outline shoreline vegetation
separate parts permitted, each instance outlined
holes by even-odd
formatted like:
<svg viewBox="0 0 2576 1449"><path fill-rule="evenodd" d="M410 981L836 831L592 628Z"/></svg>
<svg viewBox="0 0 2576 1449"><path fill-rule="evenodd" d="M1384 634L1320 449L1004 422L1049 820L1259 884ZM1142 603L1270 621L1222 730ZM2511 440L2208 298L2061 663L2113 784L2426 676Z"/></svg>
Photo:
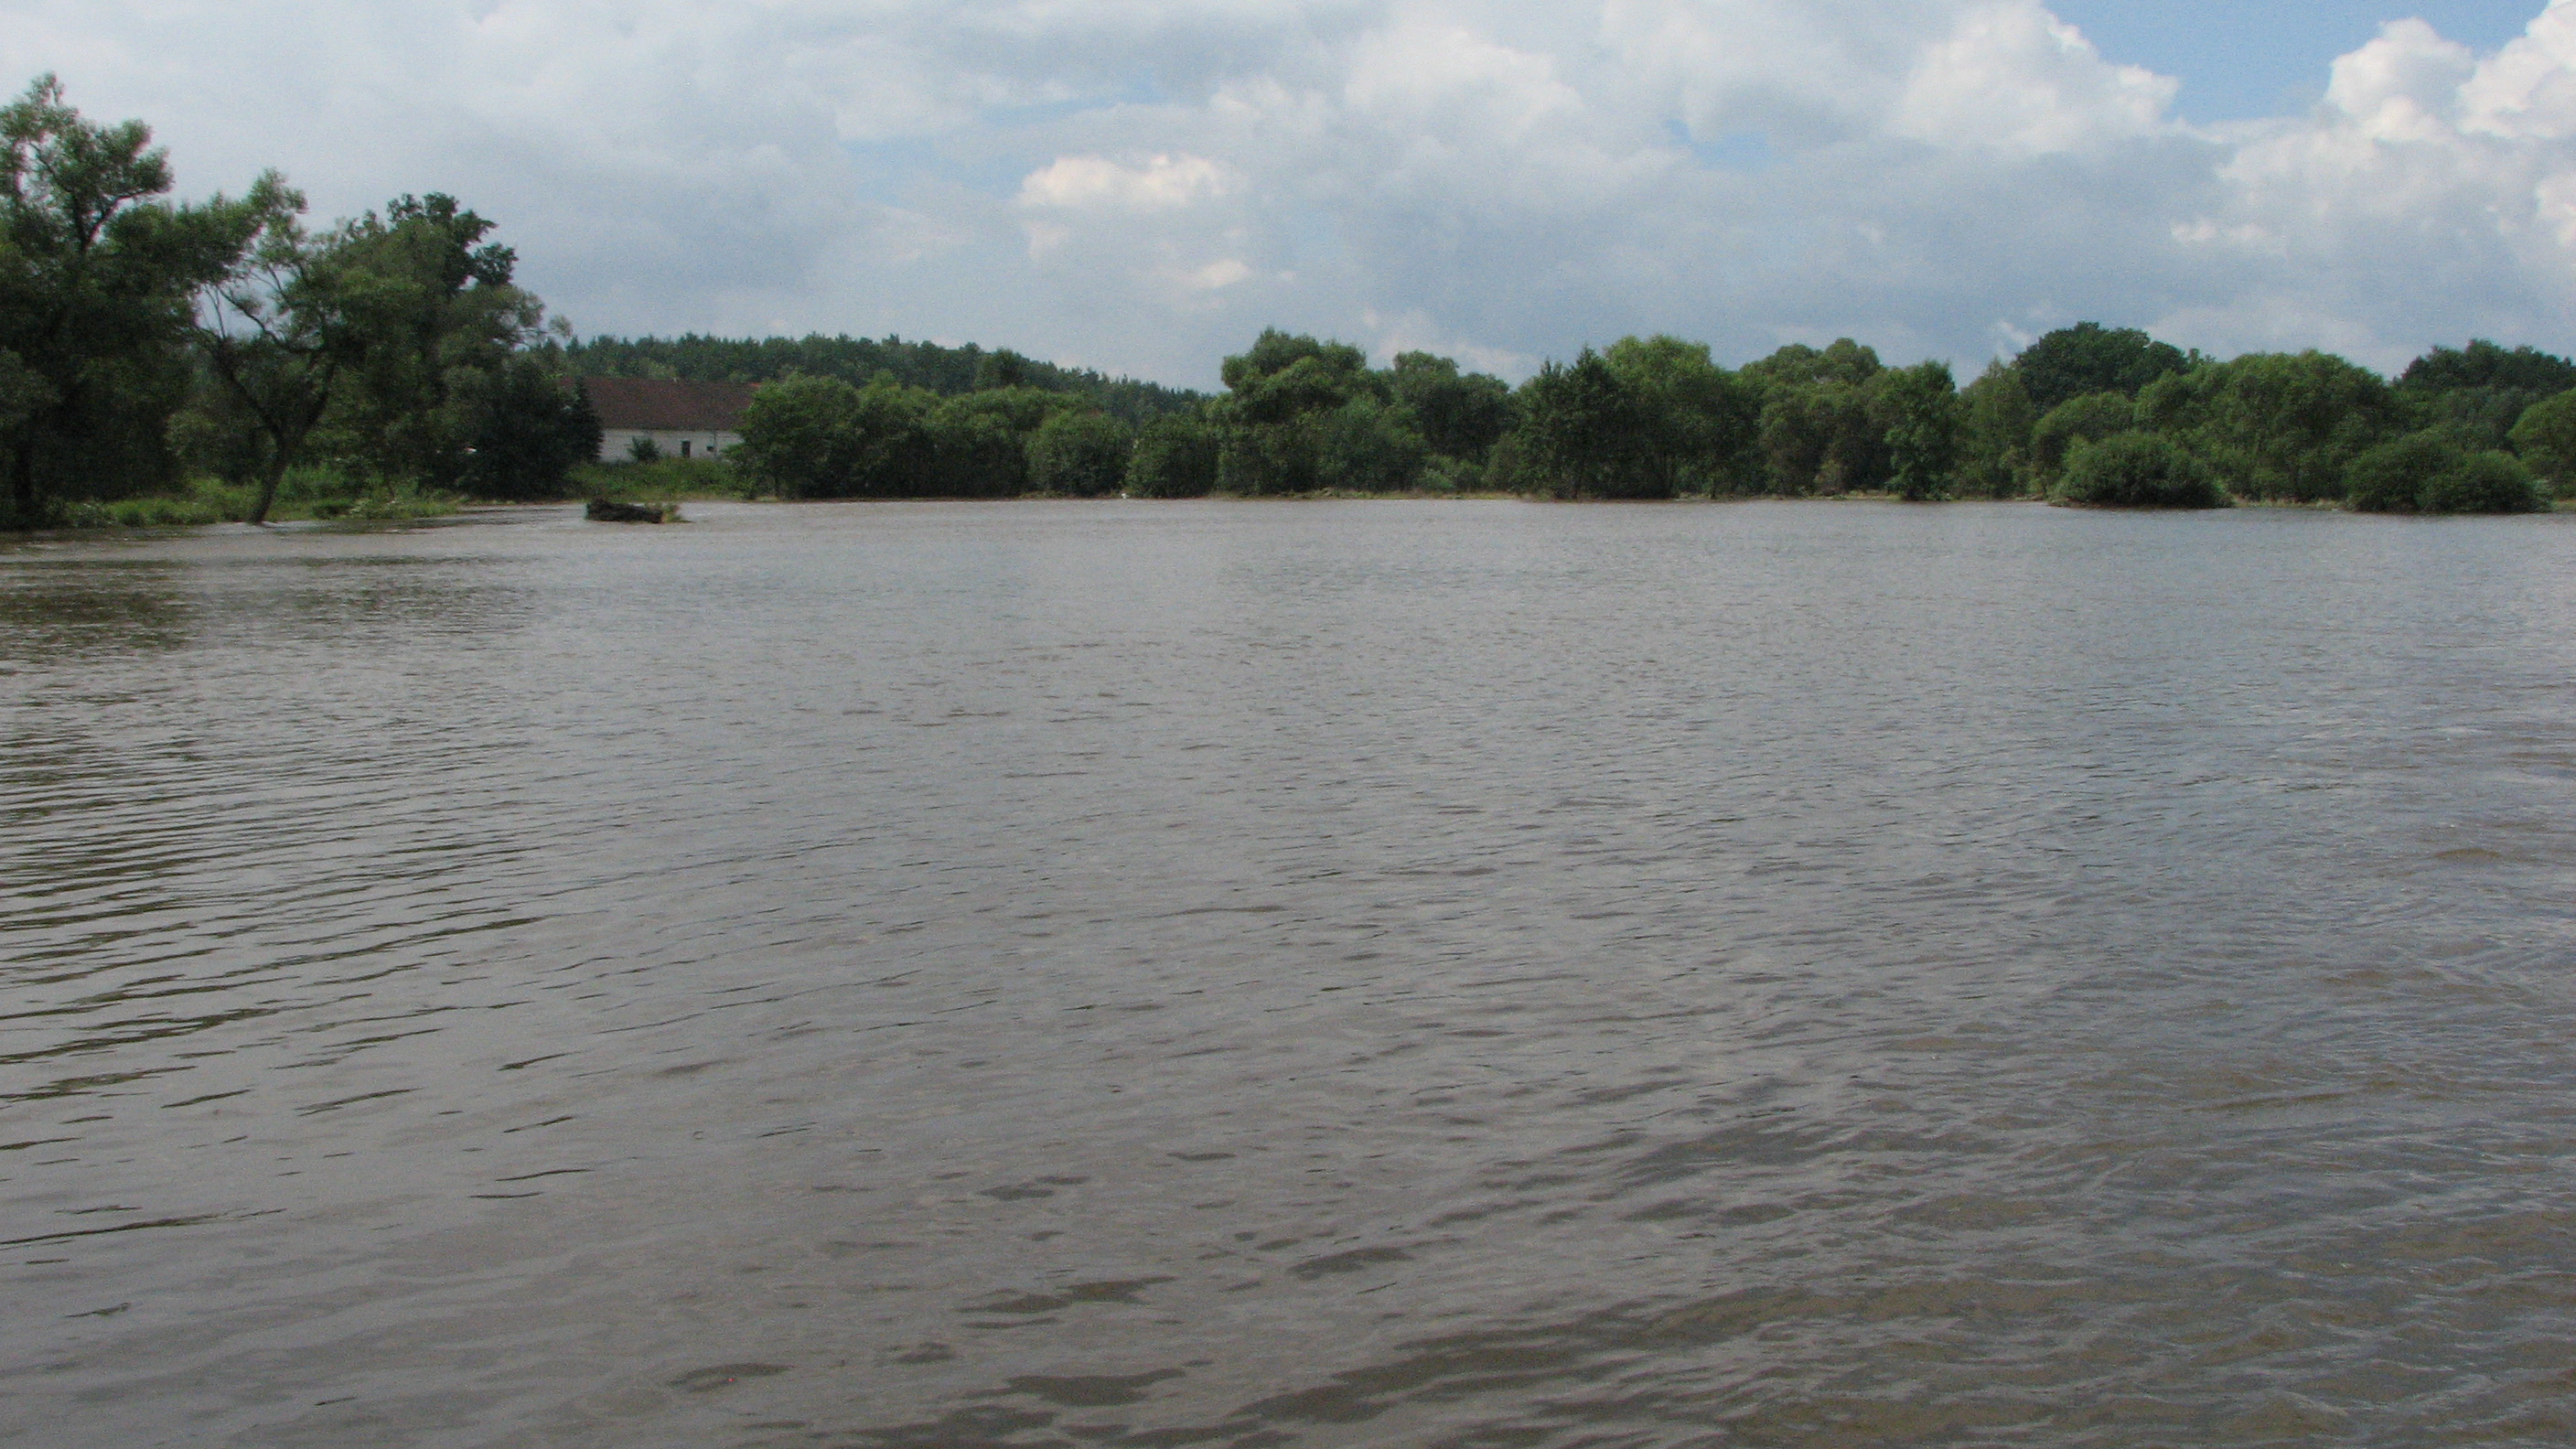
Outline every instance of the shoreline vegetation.
<svg viewBox="0 0 2576 1449"><path fill-rule="evenodd" d="M2515 513L2576 505L2576 361L2481 340L2431 349L2393 380L2323 351L2216 358L2090 321L2050 333L1961 386L1945 361L1896 366L1849 338L1723 367L1702 342L1635 335L1545 366L1518 387L1422 351L1377 367L1354 345L1271 329L1224 363L1215 395L1062 367L1003 350L845 337L578 339L515 279L516 257L488 221L446 196L407 197L316 231L304 223L305 200L272 172L242 197L175 203L166 159L143 124L86 121L48 75L0 114L0 530L431 518L475 504L570 500L1465 497L1622 501L1774 498L2023 499L2094 508L2316 507L2402 513ZM758 384L725 457L595 462L602 430L582 386L586 377L657 377Z"/></svg>

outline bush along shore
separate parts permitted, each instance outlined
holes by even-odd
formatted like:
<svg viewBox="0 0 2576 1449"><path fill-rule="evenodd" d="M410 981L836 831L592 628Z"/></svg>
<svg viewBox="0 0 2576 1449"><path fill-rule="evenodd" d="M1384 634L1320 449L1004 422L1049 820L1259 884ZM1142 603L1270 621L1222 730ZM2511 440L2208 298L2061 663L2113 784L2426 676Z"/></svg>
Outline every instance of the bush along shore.
<svg viewBox="0 0 2576 1449"><path fill-rule="evenodd" d="M1667 336L1628 339L1545 368L1518 388L1427 353L1403 353L1381 370L1351 345L1272 331L1223 365L1225 393L1135 427L1075 394L1005 386L947 396L882 374L868 381L793 376L754 395L732 460L747 492L788 498L1418 495L1490 494L1565 499L1887 496L1912 500L2025 498L2101 508L2214 508L2241 502L2404 512L2520 512L2541 509L2576 478L2576 362L2483 341L2427 353L2394 382L2327 353L2255 354L2220 362L2131 331L2087 323L2053 332L1961 389L1944 362L1891 368L1858 342L1789 346L1736 370L1717 365L1706 346Z"/></svg>
<svg viewBox="0 0 2576 1449"><path fill-rule="evenodd" d="M489 222L448 196L398 197L379 212L311 228L302 197L272 172L239 198L173 202L168 162L139 121L105 126L83 118L47 76L0 114L0 528L428 517L473 501L916 498L1483 495L1576 499L1889 496L1911 500L2024 498L2109 508L2200 508L2253 502L2412 513L2527 512L2576 498L2576 363L2523 346L2436 347L2393 380L2321 351L2214 358L2090 322L2051 333L1961 387L1946 362L1891 367L1858 342L1791 346L1732 369L1676 336L1633 337L1544 367L1519 387L1421 351L1376 368L1356 346L1273 330L1224 363L1214 396L1054 366L1007 351L868 339L575 339L515 277L516 258ZM758 383L727 457L604 464L585 375Z"/></svg>

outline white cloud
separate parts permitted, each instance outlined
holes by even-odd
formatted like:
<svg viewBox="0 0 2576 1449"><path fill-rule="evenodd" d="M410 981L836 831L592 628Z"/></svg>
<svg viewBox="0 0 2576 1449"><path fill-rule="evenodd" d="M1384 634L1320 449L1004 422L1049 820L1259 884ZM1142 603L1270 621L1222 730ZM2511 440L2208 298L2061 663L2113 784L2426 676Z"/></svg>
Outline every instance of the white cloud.
<svg viewBox="0 0 2576 1449"><path fill-rule="evenodd" d="M1064 157L1024 179L1019 198L1025 206L1070 209L1112 208L1134 212L1166 211L1184 207L1202 199L1222 196L1235 187L1238 178L1226 167L1201 157L1157 155L1138 165L1127 165L1099 156Z"/></svg>
<svg viewBox="0 0 2576 1449"><path fill-rule="evenodd" d="M1966 10L1948 36L1924 49L1915 62L1892 118L1893 133L1936 144L1973 144L2033 155L2093 148L2170 129L2166 114L2179 83L2141 68L2108 64L2080 33L2031 0L2014 0Z"/></svg>
<svg viewBox="0 0 2576 1449"><path fill-rule="evenodd" d="M1636 329L1706 336L1729 359L1850 331L1899 356L1942 354L1973 367L1992 346L2085 316L2154 327L2199 347L2336 345L2382 367L2471 332L2576 348L2576 0L2553 4L2501 52L2479 56L2410 21L2338 61L2315 113L2209 132L2173 120L2174 82L2109 56L2035 0L513 0L283 0L221 8L193 0L18 0L0 37L0 71L59 70L90 114L151 119L198 193L280 165L332 216L408 191L449 190L503 223L528 280L587 331L813 329L959 336L1195 383L1268 323L1340 333L1385 349L1423 344L1510 370Z"/></svg>

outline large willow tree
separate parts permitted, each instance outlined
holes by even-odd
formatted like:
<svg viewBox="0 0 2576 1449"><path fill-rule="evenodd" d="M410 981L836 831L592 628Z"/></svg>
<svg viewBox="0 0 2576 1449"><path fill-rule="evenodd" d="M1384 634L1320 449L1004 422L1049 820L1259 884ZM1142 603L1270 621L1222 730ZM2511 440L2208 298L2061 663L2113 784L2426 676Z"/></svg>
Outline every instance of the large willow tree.
<svg viewBox="0 0 2576 1449"><path fill-rule="evenodd" d="M7 476L0 514L21 525L45 521L54 500L74 490L92 495L139 491L171 480L167 420L187 395L197 294L231 272L260 225L256 205L219 198L200 206L171 203L168 160L140 121L104 126L87 121L66 102L60 82L48 74L0 113L0 468Z"/></svg>

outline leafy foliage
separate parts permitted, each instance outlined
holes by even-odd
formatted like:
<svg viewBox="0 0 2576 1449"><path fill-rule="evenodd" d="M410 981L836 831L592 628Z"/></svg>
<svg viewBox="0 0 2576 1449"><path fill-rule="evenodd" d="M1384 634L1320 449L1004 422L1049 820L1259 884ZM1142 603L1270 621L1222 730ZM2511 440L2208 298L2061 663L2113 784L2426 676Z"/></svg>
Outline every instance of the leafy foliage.
<svg viewBox="0 0 2576 1449"><path fill-rule="evenodd" d="M574 469L596 457L603 437L600 422L585 393L566 383L539 359L516 355L474 379L467 401L475 423L460 486L476 497L530 501L561 496Z"/></svg>
<svg viewBox="0 0 2576 1449"><path fill-rule="evenodd" d="M2080 395L2113 392L2132 397L2160 378L2188 370L2195 358L2136 329L2109 329L2096 322L2084 322L2043 335L2020 354L2013 364L2035 408L2043 414Z"/></svg>
<svg viewBox="0 0 2576 1449"><path fill-rule="evenodd" d="M2041 417L2031 429L2028 454L2032 477L2041 492L2053 490L2074 447L2131 430L2137 425L2137 408L2129 397L2114 390L2086 394L2067 400Z"/></svg>
<svg viewBox="0 0 2576 1449"><path fill-rule="evenodd" d="M1135 436L1122 422L1101 413L1064 411L1049 418L1033 434L1028 444L1028 469L1031 485L1041 492L1084 498L1104 497L1118 493L1124 486Z"/></svg>
<svg viewBox="0 0 2576 1449"><path fill-rule="evenodd" d="M2576 483L2576 390L2569 390L2530 405L2509 432L2510 445L2526 464L2564 498Z"/></svg>
<svg viewBox="0 0 2576 1449"><path fill-rule="evenodd" d="M2377 512L2467 513L2517 513L2537 510L2543 502L2531 470L2509 453L2463 445L2458 431L2428 428L2384 443L2355 458L2348 476L2348 504L2355 510Z"/></svg>
<svg viewBox="0 0 2576 1449"><path fill-rule="evenodd" d="M232 271L260 226L259 204L216 199L200 207L166 202L172 183L168 162L140 121L104 126L84 121L49 74L0 112L0 468L7 475L0 522L41 523L59 500L83 493L114 496L170 485L178 477L167 425L189 392L195 296Z"/></svg>
<svg viewBox="0 0 2576 1449"><path fill-rule="evenodd" d="M2340 358L2311 350L2300 354L2253 354L2159 379L2141 394L2137 411L2142 425L2177 438L2246 498L2295 502L2340 499L2348 466L2363 452L2401 430L2399 412L2388 384L2376 375Z"/></svg>
<svg viewBox="0 0 2576 1449"><path fill-rule="evenodd" d="M1525 491L1556 498L1644 499L1673 497L1674 480L1658 453L1657 424L1649 399L1592 349L1585 347L1572 365L1547 364L1522 390L1521 466Z"/></svg>
<svg viewBox="0 0 2576 1449"><path fill-rule="evenodd" d="M2029 491L2032 479L2031 445L2038 414L2017 371L1997 360L1961 394L1962 425L1961 456L1956 489L1966 497L2013 498Z"/></svg>
<svg viewBox="0 0 2576 1449"><path fill-rule="evenodd" d="M2346 501L2354 510L2373 512L2410 512L2418 510L2425 487L2440 473L2459 464L2465 453L2454 437L2440 429L2427 429L2382 443L2357 456L2347 470Z"/></svg>
<svg viewBox="0 0 2576 1449"><path fill-rule="evenodd" d="M1761 401L1754 387L1713 363L1708 346L1665 335L1642 339L1631 336L1613 345L1602 357L1607 367L1643 411L1639 445L1660 497L1737 491L1758 465L1754 455L1759 436Z"/></svg>
<svg viewBox="0 0 2576 1449"><path fill-rule="evenodd" d="M2057 502L2098 507L2200 509L2226 506L2227 498L2200 460L2170 438L2132 430L2098 440L2079 441L2069 455L2065 471L2053 495Z"/></svg>
<svg viewBox="0 0 2576 1449"><path fill-rule="evenodd" d="M814 334L799 338L728 339L689 334L676 338L592 338L567 345L566 364L576 375L767 383L795 376L830 377L860 386L881 375L944 397L1020 387L1070 396L1076 402L1138 426L1157 417L1193 414L1205 399L1194 392L1037 361L1008 350L986 350L973 345L954 348L890 336L881 340Z"/></svg>
<svg viewBox="0 0 2576 1449"><path fill-rule="evenodd" d="M1198 419L1185 417L1165 417L1148 424L1139 432L1131 457L1124 491L1128 496L1143 498L1202 498L1213 490L1217 482L1219 447L1215 434Z"/></svg>
<svg viewBox="0 0 2576 1449"><path fill-rule="evenodd" d="M2493 514L2533 512L2544 506L2531 471L2509 453L2486 449L2469 453L2428 481L2419 496L2419 509L2429 513L2476 513Z"/></svg>
<svg viewBox="0 0 2576 1449"><path fill-rule="evenodd" d="M2411 424L2417 428L2442 427L2481 450L2509 447L2513 428L2528 409L2549 398L2576 389L2576 363L2524 346L2509 350L2481 338L2460 349L2438 347L2411 363L2394 388Z"/></svg>
<svg viewBox="0 0 2576 1449"><path fill-rule="evenodd" d="M1885 373L1878 398L1885 419L1891 468L1890 483L1899 496L1911 501L1924 501L1944 496L1951 484L1959 457L1961 425L1958 391L1948 363L1934 361Z"/></svg>
<svg viewBox="0 0 2576 1449"><path fill-rule="evenodd" d="M1462 372L1456 360L1418 351L1397 355L1388 384L1394 400L1409 409L1420 430L1424 444L1434 454L1470 464L1483 464L1493 446L1517 421L1511 390L1500 378Z"/></svg>

